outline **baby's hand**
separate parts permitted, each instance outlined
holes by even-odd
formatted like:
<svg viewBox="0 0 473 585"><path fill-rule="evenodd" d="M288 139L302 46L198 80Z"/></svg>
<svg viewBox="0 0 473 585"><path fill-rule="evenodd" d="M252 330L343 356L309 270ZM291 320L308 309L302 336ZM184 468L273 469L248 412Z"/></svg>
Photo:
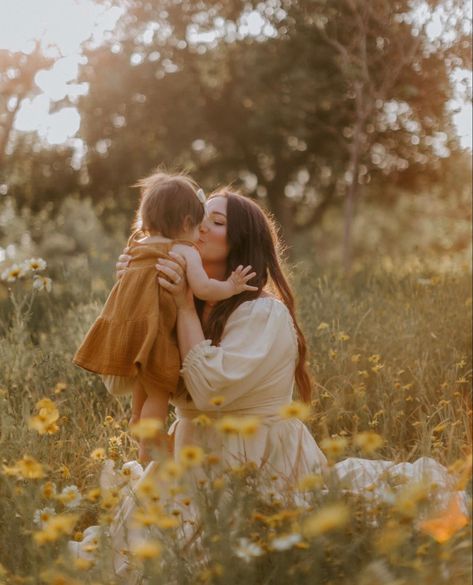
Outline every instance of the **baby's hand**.
<svg viewBox="0 0 473 585"><path fill-rule="evenodd" d="M249 272L253 268L249 265L244 268L241 264L232 273L228 279L229 282L231 282L235 290L234 294L238 294L244 291L257 291L259 287L248 285L247 282L256 275L256 272Z"/></svg>

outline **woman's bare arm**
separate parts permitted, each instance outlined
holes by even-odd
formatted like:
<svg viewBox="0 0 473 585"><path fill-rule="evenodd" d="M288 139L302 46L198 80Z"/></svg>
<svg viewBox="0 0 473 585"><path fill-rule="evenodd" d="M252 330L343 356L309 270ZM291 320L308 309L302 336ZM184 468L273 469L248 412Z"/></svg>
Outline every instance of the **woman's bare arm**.
<svg viewBox="0 0 473 585"><path fill-rule="evenodd" d="M205 339L200 320L195 309L194 300L192 291L187 282L184 271L185 265L185 260L177 254L171 252L170 254L177 260L175 262L164 259L160 259L156 266L159 272L168 278L159 277L159 282L162 287L170 292L174 297L177 309L177 336L182 361L191 349L196 345Z"/></svg>

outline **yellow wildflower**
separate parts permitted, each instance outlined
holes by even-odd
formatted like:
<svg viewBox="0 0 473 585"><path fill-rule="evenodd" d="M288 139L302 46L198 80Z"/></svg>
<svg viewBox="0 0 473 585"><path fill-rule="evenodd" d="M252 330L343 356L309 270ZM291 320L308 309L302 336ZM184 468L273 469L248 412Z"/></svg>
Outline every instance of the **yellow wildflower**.
<svg viewBox="0 0 473 585"><path fill-rule="evenodd" d="M348 441L346 437L335 437L331 438L326 438L322 440L320 445L322 449L329 459L334 460L338 459L345 451L348 445Z"/></svg>
<svg viewBox="0 0 473 585"><path fill-rule="evenodd" d="M43 485L41 489L43 497L47 499L52 499L56 494L56 485L52 482L48 481Z"/></svg>
<svg viewBox="0 0 473 585"><path fill-rule="evenodd" d="M259 418L255 416L246 416L241 419L240 424L240 431L243 436L251 436L255 434L259 430L261 422Z"/></svg>
<svg viewBox="0 0 473 585"><path fill-rule="evenodd" d="M159 493L157 488L156 481L154 481L152 477L147 476L139 482L135 489L138 496L149 499L154 500L159 500Z"/></svg>
<svg viewBox="0 0 473 585"><path fill-rule="evenodd" d="M92 488L86 493L85 498L87 500L91 502L96 502L100 499L101 495L101 489L99 488Z"/></svg>
<svg viewBox="0 0 473 585"><path fill-rule="evenodd" d="M359 362L361 358L361 354L353 354L351 357L351 362L353 363L357 363Z"/></svg>
<svg viewBox="0 0 473 585"><path fill-rule="evenodd" d="M318 325L317 330L318 331L322 331L328 329L329 329L329 324L325 322L322 322Z"/></svg>
<svg viewBox="0 0 473 585"><path fill-rule="evenodd" d="M231 416L224 416L217 420L215 424L216 429L224 434L235 434L239 432L239 422L238 418Z"/></svg>
<svg viewBox="0 0 473 585"><path fill-rule="evenodd" d="M310 406L302 402L298 401L294 401L291 403L283 406L280 410L280 414L284 419L297 418L301 420L305 420L310 416L311 412Z"/></svg>
<svg viewBox="0 0 473 585"><path fill-rule="evenodd" d="M74 558L73 562L74 566L74 568L80 571L86 571L90 569L94 564L94 561L89 559L82 558L78 557L80 558Z"/></svg>
<svg viewBox="0 0 473 585"><path fill-rule="evenodd" d="M212 420L206 415L204 413L193 418L192 421L196 426L205 427L211 426L212 422Z"/></svg>
<svg viewBox="0 0 473 585"><path fill-rule="evenodd" d="M225 397L221 395L217 395L219 396L214 396L214 397L210 399L209 403L214 406L222 406L225 401Z"/></svg>
<svg viewBox="0 0 473 585"><path fill-rule="evenodd" d="M25 454L21 460L17 461L16 466L18 470L21 477L25 479L39 479L45 476L43 465L31 456Z"/></svg>
<svg viewBox="0 0 473 585"><path fill-rule="evenodd" d="M134 557L142 561L147 560L153 559L159 557L162 551L162 548L159 542L155 540L146 540L136 544L131 548L131 552Z"/></svg>
<svg viewBox="0 0 473 585"><path fill-rule="evenodd" d="M59 416L59 412L55 403L48 398L44 398L36 403L36 406L38 413L28 419L28 425L31 429L35 430L40 434L55 434L59 429L57 422Z"/></svg>
<svg viewBox="0 0 473 585"><path fill-rule="evenodd" d="M380 370L384 368L384 364L381 364L379 363L375 365L370 369L375 373L378 373Z"/></svg>
<svg viewBox="0 0 473 585"><path fill-rule="evenodd" d="M155 437L163 428L163 424L160 420L153 418L142 418L136 423L130 426L130 430L133 435L142 440L147 439L151 439Z"/></svg>
<svg viewBox="0 0 473 585"><path fill-rule="evenodd" d="M45 524L42 530L33 534L33 538L37 544L41 545L47 542L53 542L63 535L71 534L72 531L79 517L77 514L63 514L61 515L51 517Z"/></svg>
<svg viewBox="0 0 473 585"><path fill-rule="evenodd" d="M187 467L190 467L199 465L203 462L205 454L202 448L197 446L189 445L182 448L179 454L180 461Z"/></svg>
<svg viewBox="0 0 473 585"><path fill-rule="evenodd" d="M381 356L378 354L374 354L368 357L368 361L371 363L376 364L381 360Z"/></svg>
<svg viewBox="0 0 473 585"><path fill-rule="evenodd" d="M300 480L299 485L299 489L302 491L309 491L320 488L324 485L324 481L322 476L318 474L307 474Z"/></svg>
<svg viewBox="0 0 473 585"><path fill-rule="evenodd" d="M63 479L70 479L71 477L70 469L65 465L64 464L59 467L59 470L58 470L61 475Z"/></svg>
<svg viewBox="0 0 473 585"><path fill-rule="evenodd" d="M105 459L106 453L104 448L99 447L93 450L90 455L90 458L96 461L102 461Z"/></svg>
<svg viewBox="0 0 473 585"><path fill-rule="evenodd" d="M135 525L145 527L158 526L159 523L162 517L162 511L161 507L154 505L155 506L147 507L144 509L137 509L133 514L132 518Z"/></svg>
<svg viewBox="0 0 473 585"><path fill-rule="evenodd" d="M348 523L350 516L349 508L344 504L338 503L336 504L329 504L311 516L303 523L302 532L305 537L311 538L342 528Z"/></svg>
<svg viewBox="0 0 473 585"><path fill-rule="evenodd" d="M378 434L372 431L364 431L366 432L361 432L355 435L353 441L355 446L359 448L367 454L372 454L383 446L384 442L383 438Z"/></svg>
<svg viewBox="0 0 473 585"><path fill-rule="evenodd" d="M418 505L427 499L429 495L428 486L422 482L406 485L398 494L394 504L394 508L398 513L407 518L413 518L416 514Z"/></svg>
<svg viewBox="0 0 473 585"><path fill-rule="evenodd" d="M169 529L178 527L181 523L178 517L174 515L175 516L161 516L158 520L156 524L158 528L165 529Z"/></svg>
<svg viewBox="0 0 473 585"><path fill-rule="evenodd" d="M67 389L67 384L62 382L58 382L55 386L54 390L54 394L60 394L65 390Z"/></svg>
<svg viewBox="0 0 473 585"><path fill-rule="evenodd" d="M182 466L171 459L165 461L162 466L159 470L159 477L165 481L178 480L182 475L184 470Z"/></svg>
<svg viewBox="0 0 473 585"><path fill-rule="evenodd" d="M342 331L338 333L338 340L344 342L349 340L350 338L350 337L346 332Z"/></svg>

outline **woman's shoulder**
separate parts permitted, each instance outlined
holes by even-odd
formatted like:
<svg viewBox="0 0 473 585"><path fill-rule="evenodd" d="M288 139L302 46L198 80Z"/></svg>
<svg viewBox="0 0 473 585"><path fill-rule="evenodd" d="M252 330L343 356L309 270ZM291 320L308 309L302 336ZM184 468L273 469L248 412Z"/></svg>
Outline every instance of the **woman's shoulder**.
<svg viewBox="0 0 473 585"><path fill-rule="evenodd" d="M286 305L282 301L271 295L264 295L251 300L245 301L238 306L232 314L230 318L234 316L235 318L257 316L276 319L291 317L289 311Z"/></svg>
<svg viewBox="0 0 473 585"><path fill-rule="evenodd" d="M228 333L230 330L237 331L243 328L246 332L245 343L249 343L248 334L256 344L262 338L270 338L275 342L282 343L283 338L289 340L292 345L297 346L297 336L292 317L288 308L282 301L270 295L243 302L235 309L228 320L226 329Z"/></svg>

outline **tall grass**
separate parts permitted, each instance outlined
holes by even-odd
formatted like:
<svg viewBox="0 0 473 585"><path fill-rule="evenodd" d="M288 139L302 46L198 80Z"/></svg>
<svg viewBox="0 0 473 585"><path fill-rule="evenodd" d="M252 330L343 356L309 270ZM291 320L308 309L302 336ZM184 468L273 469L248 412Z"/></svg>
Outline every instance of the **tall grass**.
<svg viewBox="0 0 473 585"><path fill-rule="evenodd" d="M0 474L0 559L5 583L121 583L113 573L106 537L94 561L71 560L64 545L69 538L82 539L81 531L91 523L110 524L110 495L94 493L104 458L114 460L117 469L136 456L136 444L127 429L129 403L106 394L98 379L71 365L71 357L103 301L107 287L96 287L85 268L82 274L58 276L51 293L33 291L28 277L10 284L1 307L5 316L0 343L0 442L3 470ZM417 272L402 276L376 269L358 272L350 281L335 275L318 276L302 270L295 276L301 320L311 348L310 364L316 384L309 426L317 440L329 450L339 438L345 438L340 456L364 454L352 439L365 431L375 431L385 442L371 457L411 461L422 455L432 456L460 475L462 488L467 486L468 455L471 451L471 287L469 274L429 275ZM470 525L454 530L444 543L419 528L430 493L407 494L415 508L388 502L372 505L360 495L323 490L317 478L308 478L306 506L271 491L251 466L217 473L207 462L208 478L196 494L188 487L185 468L179 489L175 485L176 503L188 497L199 512L202 524L199 539L182 550L183 524L169 522L169 528L149 528L148 546L135 551L136 574L147 574L150 583L281 584L285 583L382 584L464 584L472 573L469 555ZM46 397L53 401L59 412L56 432L41 435L27 424L37 412L37 402ZM34 522L35 511L51 507L60 518L78 515L46 543L38 541L41 525ZM72 508L61 490L75 485L83 498ZM163 505L161 517L181 517L172 504ZM316 513L324 509L333 515L322 530ZM145 501L142 509L149 516L155 513ZM315 531L306 522L315 516Z"/></svg>

